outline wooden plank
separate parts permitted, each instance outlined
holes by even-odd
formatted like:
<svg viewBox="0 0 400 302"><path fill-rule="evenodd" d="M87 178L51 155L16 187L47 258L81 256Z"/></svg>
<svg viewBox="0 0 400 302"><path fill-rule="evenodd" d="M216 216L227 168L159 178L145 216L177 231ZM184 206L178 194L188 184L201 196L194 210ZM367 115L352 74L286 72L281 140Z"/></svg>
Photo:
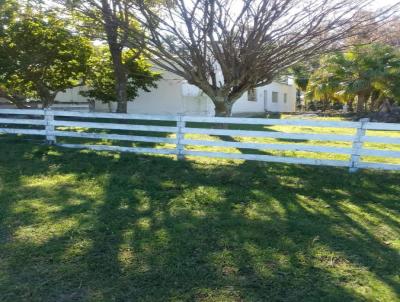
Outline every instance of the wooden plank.
<svg viewBox="0 0 400 302"><path fill-rule="evenodd" d="M45 120L29 119L24 119L6 118L0 118L0 124L10 124L29 125L46 125L46 121Z"/></svg>
<svg viewBox="0 0 400 302"><path fill-rule="evenodd" d="M119 152L140 153L163 154L168 155L166 154L176 155L176 149L162 149L148 148L128 147L114 146L98 145L94 145L72 144L61 144L57 143L57 146L68 148L84 149L88 149L96 151L106 151Z"/></svg>
<svg viewBox="0 0 400 302"><path fill-rule="evenodd" d="M395 137L373 136L366 136L362 138L362 142L373 142L378 143L395 144L400 144L400 136L399 138Z"/></svg>
<svg viewBox="0 0 400 302"><path fill-rule="evenodd" d="M0 109L0 114L5 114L24 115L36 115L43 116L44 114L44 110L39 109Z"/></svg>
<svg viewBox="0 0 400 302"><path fill-rule="evenodd" d="M128 141L144 142L159 143L163 143L176 144L176 139L171 138L153 137L142 136L124 135L116 134L94 133L77 132L59 131L54 131L49 134L59 137L87 138L90 139L105 139L109 140Z"/></svg>
<svg viewBox="0 0 400 302"><path fill-rule="evenodd" d="M183 121L182 115L180 115L178 120L177 125L178 130L176 135L177 141L176 147L177 153L177 159L179 160L183 160L184 158L183 152L185 148L185 145L181 143L184 140L185 136L186 135L182 132L186 125L186 123L187 122Z"/></svg>
<svg viewBox="0 0 400 302"><path fill-rule="evenodd" d="M184 116L183 120L187 122L212 123L235 124L260 125L273 125L296 126L326 127L341 128L356 128L360 126L360 122L326 121L301 120L299 119L276 119L254 118L235 118L231 117L227 118L223 117L208 117L188 116Z"/></svg>
<svg viewBox="0 0 400 302"><path fill-rule="evenodd" d="M353 173L357 172L358 168L358 164L360 161L361 154L360 153L362 149L364 144L362 140L366 133L366 129L365 128L369 121L368 117L360 120L361 123L359 128L357 130L354 139L352 147L352 154L350 159L350 163L349 172Z"/></svg>
<svg viewBox="0 0 400 302"><path fill-rule="evenodd" d="M390 123L379 123L371 122L367 124L366 129L369 130L383 130L396 131L400 131L400 124Z"/></svg>
<svg viewBox="0 0 400 302"><path fill-rule="evenodd" d="M132 114L110 113L97 113L93 112L89 113L85 112L78 112L64 111L54 110L53 112L55 116L74 117L97 118L113 119L130 120L140 120L163 121L177 121L179 117L171 115L159 115L137 114Z"/></svg>
<svg viewBox="0 0 400 302"><path fill-rule="evenodd" d="M197 151L185 150L184 154L188 156L213 157L218 158L231 159L250 160L261 161L274 162L294 164L321 165L342 167L349 167L349 161L327 160L317 159L301 158L287 157L283 157L264 155L233 153L209 152Z"/></svg>
<svg viewBox="0 0 400 302"><path fill-rule="evenodd" d="M387 157L400 158L400 151L383 150L371 149L362 149L360 153L363 156L370 156Z"/></svg>
<svg viewBox="0 0 400 302"><path fill-rule="evenodd" d="M85 122L67 121L61 121L57 120L53 122L55 126L75 127L84 128L100 129L121 130L139 131L160 132L177 132L177 127L160 126L142 125L132 125L124 124L104 123Z"/></svg>
<svg viewBox="0 0 400 302"><path fill-rule="evenodd" d="M392 164L376 163L364 162L360 162L359 164L359 168L368 169L372 169L391 170L395 170L400 171L400 165Z"/></svg>
<svg viewBox="0 0 400 302"><path fill-rule="evenodd" d="M194 128L185 128L182 133L190 134L188 133L197 134L219 135L226 136L231 136L260 137L277 138L282 139L305 140L330 141L353 141L354 137L355 136L347 135L316 134L289 133L266 131L258 131L236 130L216 129Z"/></svg>
<svg viewBox="0 0 400 302"><path fill-rule="evenodd" d="M4 128L0 128L0 133L5 134L14 134L33 135L41 135L45 136L46 135L46 131L44 130L23 129Z"/></svg>
<svg viewBox="0 0 400 302"><path fill-rule="evenodd" d="M56 136L50 135L49 133L54 131L55 130L54 123L54 116L51 110L47 110L46 108L45 112L45 116L44 116L46 124L45 128L46 134L46 140L47 144L52 145L54 145L56 142Z"/></svg>
<svg viewBox="0 0 400 302"><path fill-rule="evenodd" d="M352 154L352 149L350 148L327 147L321 146L313 146L302 144L266 144L258 143L236 142L217 141L199 140L192 140L186 139L182 141L182 144L187 145L205 146L218 147L237 148L242 149L250 149L263 150L268 149L272 150L293 151L321 152L325 153L348 154Z"/></svg>

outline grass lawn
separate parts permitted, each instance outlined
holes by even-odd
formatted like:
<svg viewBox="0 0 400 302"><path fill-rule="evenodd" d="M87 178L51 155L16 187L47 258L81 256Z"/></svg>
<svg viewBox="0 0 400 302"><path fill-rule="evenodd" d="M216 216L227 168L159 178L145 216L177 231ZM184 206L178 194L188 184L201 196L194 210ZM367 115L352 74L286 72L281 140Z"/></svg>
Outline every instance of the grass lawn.
<svg viewBox="0 0 400 302"><path fill-rule="evenodd" d="M73 150L43 146L16 139L2 139L0 144L0 301L265 301L400 301L400 173L372 171L349 174L347 169L235 161L217 164L204 160L178 162L169 157L142 156Z"/></svg>

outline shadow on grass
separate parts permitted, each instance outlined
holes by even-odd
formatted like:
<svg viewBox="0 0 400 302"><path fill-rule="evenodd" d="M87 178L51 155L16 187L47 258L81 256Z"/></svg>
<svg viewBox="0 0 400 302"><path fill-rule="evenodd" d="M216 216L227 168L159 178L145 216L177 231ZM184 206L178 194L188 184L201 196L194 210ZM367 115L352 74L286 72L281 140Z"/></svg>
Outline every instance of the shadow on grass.
<svg viewBox="0 0 400 302"><path fill-rule="evenodd" d="M388 241L400 233L398 217L400 211L398 177L395 173L363 173L351 176L345 169L315 168L293 165L263 164L246 162L238 165L199 165L194 162L177 162L169 158L75 151L15 143L1 145L0 172L0 301L322 301L359 301L381 299L388 301L400 293L398 274L400 262L398 250Z"/></svg>

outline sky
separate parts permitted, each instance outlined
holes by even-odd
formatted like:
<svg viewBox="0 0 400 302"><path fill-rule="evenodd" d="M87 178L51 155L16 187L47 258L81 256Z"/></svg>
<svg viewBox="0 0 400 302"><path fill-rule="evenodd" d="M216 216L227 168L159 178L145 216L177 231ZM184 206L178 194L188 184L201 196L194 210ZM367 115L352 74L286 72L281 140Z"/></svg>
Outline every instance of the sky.
<svg viewBox="0 0 400 302"><path fill-rule="evenodd" d="M397 0L375 0L373 5L371 5L375 8L379 8L395 4L395 3L400 1Z"/></svg>

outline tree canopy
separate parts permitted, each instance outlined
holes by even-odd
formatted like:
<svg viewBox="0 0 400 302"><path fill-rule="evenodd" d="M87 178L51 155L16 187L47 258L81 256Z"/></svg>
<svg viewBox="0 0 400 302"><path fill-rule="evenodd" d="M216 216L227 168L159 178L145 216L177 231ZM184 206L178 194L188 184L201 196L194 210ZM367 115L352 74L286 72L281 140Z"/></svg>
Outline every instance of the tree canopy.
<svg viewBox="0 0 400 302"><path fill-rule="evenodd" d="M13 21L5 27L4 33L1 37L0 56L0 89L2 97L21 106L23 100L28 98L41 100L45 108L53 103L57 93L79 85L84 77L88 70L87 62L91 54L91 45L88 40L73 34L67 28L68 24L54 15L49 14L43 15L38 14L21 18Z"/></svg>
<svg viewBox="0 0 400 302"><path fill-rule="evenodd" d="M161 67L184 78L191 84L198 86L214 103L217 115L229 116L233 105L246 91L254 87L268 84L281 72L301 61L307 60L317 55L340 48L346 38L370 30L370 25L379 23L388 11L373 16L361 13L373 1L355 0L335 0L329 1L313 0L309 1L289 0L274 0L270 1L254 0L237 1L227 0L180 0L168 1L167 5L160 5L155 9L146 0L136 1L134 8L138 11L137 20L147 35L131 34L131 44L145 40L148 51L153 55L152 60Z"/></svg>
<svg viewBox="0 0 400 302"><path fill-rule="evenodd" d="M81 92L82 95L94 100L98 100L105 103L116 102L119 100L115 90L115 81L113 65L110 52L107 47L99 47L89 61L89 71L86 77L85 83L89 89ZM138 94L139 88L145 91L149 91L149 88L156 88L156 81L162 78L160 74L151 70L151 64L142 56L137 57L134 50L127 50L123 52L122 58L122 62L127 73L127 96L129 100L133 100Z"/></svg>
<svg viewBox="0 0 400 302"><path fill-rule="evenodd" d="M346 51L327 55L321 58L319 67L312 73L307 88L307 95L309 99L318 100L327 104L333 100L350 102L357 101L357 112L377 109L384 99L400 102L400 52L398 48L378 43L375 44L355 46Z"/></svg>
<svg viewBox="0 0 400 302"><path fill-rule="evenodd" d="M117 0L56 0L56 2L67 8L71 15L77 22L78 28L82 34L90 38L105 41L108 46L112 64L114 80L114 86L117 104L117 112L123 113L127 113L127 103L130 99L128 90L132 88L132 84L127 83L129 77L131 81L133 77L129 75L129 71L124 63L123 54L128 47L128 40L132 33L141 31L136 21L133 5L135 1ZM137 43L132 47L128 48L136 50L132 53L137 57L131 59L131 61L137 60L140 65L140 52L143 48L141 43ZM127 31L128 27L133 31Z"/></svg>

